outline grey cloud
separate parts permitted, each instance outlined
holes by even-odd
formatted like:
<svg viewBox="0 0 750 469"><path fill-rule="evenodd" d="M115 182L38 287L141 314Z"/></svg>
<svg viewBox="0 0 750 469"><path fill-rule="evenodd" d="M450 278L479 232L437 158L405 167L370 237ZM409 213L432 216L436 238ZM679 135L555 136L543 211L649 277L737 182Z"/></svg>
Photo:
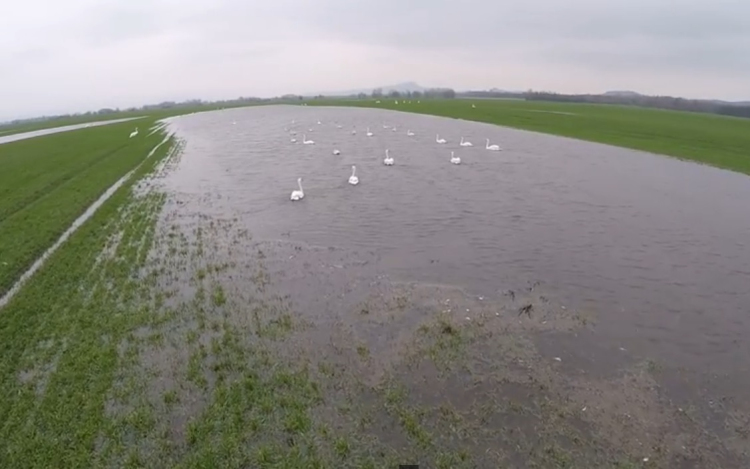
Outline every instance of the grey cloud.
<svg viewBox="0 0 750 469"><path fill-rule="evenodd" d="M631 67L642 61L643 65L676 66L681 70L747 71L747 47L750 42L750 2L728 0L708 2L701 0L636 0L619 2L582 0L557 1L553 0L521 3L474 0L459 2L417 0L406 4L395 0L381 0L374 9L362 9L352 1L330 0L313 15L321 33L333 38L401 48L405 50L442 49L471 49L500 56L504 53L521 53L530 61L545 62L569 59L574 63L595 68L608 67L622 59Z"/></svg>
<svg viewBox="0 0 750 469"><path fill-rule="evenodd" d="M0 18L0 66L4 87L0 87L3 112L71 106L104 106L112 100L111 86L117 86L117 100L134 105L158 95L176 99L175 92L204 96L261 95L317 89L357 88L417 77L427 85L437 83L461 88L479 86L543 87L563 91L585 87L608 87L615 71L638 79L639 86L653 86L666 93L664 76L682 76L676 92L712 94L716 89L706 87L715 77L742 99L750 96L750 3L745 0L503 0L382 0L366 3L353 0L107 0L27 0L6 5ZM144 73L159 74L159 83L143 81ZM49 89L48 76L55 76L55 89ZM87 83L81 93L81 79Z"/></svg>

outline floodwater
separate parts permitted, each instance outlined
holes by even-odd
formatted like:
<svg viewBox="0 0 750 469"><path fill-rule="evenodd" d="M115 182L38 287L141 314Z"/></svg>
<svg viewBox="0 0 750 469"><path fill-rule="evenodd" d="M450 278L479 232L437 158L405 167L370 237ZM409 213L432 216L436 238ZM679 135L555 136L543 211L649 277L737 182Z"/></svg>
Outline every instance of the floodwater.
<svg viewBox="0 0 750 469"><path fill-rule="evenodd" d="M130 120L139 119L139 117L132 118L127 118L93 122L57 127L22 133L15 134L3 137L0 131L0 144L8 143L16 141L52 134L80 129L90 127L94 127L128 121Z"/></svg>
<svg viewBox="0 0 750 469"><path fill-rule="evenodd" d="M562 304L596 311L595 339L582 337L578 340L612 344L595 358L605 361L610 350L634 350L674 366L747 384L750 346L750 228L750 178L743 175L642 152L460 120L380 110L335 107L265 106L169 118L170 128L187 141L181 162L164 183L184 200L183 212L237 218L257 240L289 240L315 246L345 248L376 261L378 269L405 281L457 285L489 298L531 282L542 282ZM289 198L298 177L303 177L304 201L292 203ZM358 186L346 184L353 164L357 166ZM499 153L485 150L485 138L505 149ZM396 160L392 168L382 165L386 148ZM457 146L461 135L475 144L471 149ZM463 159L460 166L449 164L451 150ZM435 143L436 133L449 141L444 145ZM302 146L303 133L316 144ZM375 136L364 136L367 125Z"/></svg>

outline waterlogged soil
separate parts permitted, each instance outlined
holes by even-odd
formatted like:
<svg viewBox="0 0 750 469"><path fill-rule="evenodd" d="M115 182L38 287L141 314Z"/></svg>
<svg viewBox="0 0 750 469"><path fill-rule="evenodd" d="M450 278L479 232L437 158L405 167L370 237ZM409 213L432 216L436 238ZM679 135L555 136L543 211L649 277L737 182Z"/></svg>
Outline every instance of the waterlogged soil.
<svg viewBox="0 0 750 469"><path fill-rule="evenodd" d="M171 176L188 162L188 150L161 173L167 178L139 186L145 197L159 196L164 203L153 233L154 244L137 281L150 286L145 296L154 300L150 314L159 318L134 330L118 346L122 365L114 388L107 400L107 414L118 430L102 439L96 450L109 465L209 467L397 467L401 463L433 468L489 467L706 468L747 467L750 462L750 415L747 401L724 375L710 376L705 371L684 367L598 337L603 308L572 303L545 279L498 280L490 294L480 295L468 288L393 275L390 259L377 249L306 242L291 233L262 237L249 228L247 211L229 209L219 201L232 193L169 190Z"/></svg>
<svg viewBox="0 0 750 469"><path fill-rule="evenodd" d="M139 330L121 348L123 356L132 356L132 367L123 369L122 382L141 383L108 403L111 418L123 418L148 408L152 425L123 448L122 458L196 465L210 461L216 467L391 467L409 463L427 467L743 467L747 462L748 415L739 402L679 403L669 391L669 375L656 362L615 346L600 352L615 355L616 366L598 370L576 355L575 344L586 344L595 332L597 313L566 307L543 284L533 282L492 297L478 297L454 286L395 281L379 269L377 256L283 240L258 240L236 220L194 214L187 199L167 196L148 267L165 321Z"/></svg>

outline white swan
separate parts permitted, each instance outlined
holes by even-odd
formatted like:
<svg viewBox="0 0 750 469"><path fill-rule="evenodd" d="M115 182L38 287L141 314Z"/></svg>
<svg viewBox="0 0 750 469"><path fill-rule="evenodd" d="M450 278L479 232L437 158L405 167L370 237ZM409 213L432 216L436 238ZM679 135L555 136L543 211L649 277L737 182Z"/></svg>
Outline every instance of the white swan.
<svg viewBox="0 0 750 469"><path fill-rule="evenodd" d="M356 129L352 129L351 133L352 135L356 135L357 131L356 133Z"/></svg>
<svg viewBox="0 0 750 469"><path fill-rule="evenodd" d="M321 121L319 119L317 122L317 125L321 125Z"/></svg>
<svg viewBox="0 0 750 469"><path fill-rule="evenodd" d="M138 135L138 128L136 127L134 131L130 133L129 138L132 138Z"/></svg>
<svg viewBox="0 0 750 469"><path fill-rule="evenodd" d="M398 100L395 100L395 104L398 105Z"/></svg>
<svg viewBox="0 0 750 469"><path fill-rule="evenodd" d="M461 158L455 156L453 151L451 151L451 157L450 162L453 164L460 164L461 162Z"/></svg>
<svg viewBox="0 0 750 469"><path fill-rule="evenodd" d="M489 150L496 151L500 151L500 149L499 145L495 144L491 145L489 144L490 140L488 139L486 139L486 149Z"/></svg>
<svg viewBox="0 0 750 469"><path fill-rule="evenodd" d="M397 128L396 127L392 127L392 131L395 132L397 132Z"/></svg>
<svg viewBox="0 0 750 469"><path fill-rule="evenodd" d="M460 146L466 147L470 147L474 145L471 142L467 141L465 141L463 136L461 137Z"/></svg>
<svg viewBox="0 0 750 469"><path fill-rule="evenodd" d="M384 124L382 124L383 129L388 129L389 127L388 125Z"/></svg>
<svg viewBox="0 0 750 469"><path fill-rule="evenodd" d="M313 128L309 128L308 130L309 132L313 132L315 130Z"/></svg>
<svg viewBox="0 0 750 469"><path fill-rule="evenodd" d="M387 148L385 151L386 156L384 160L384 165L388 165L389 166L394 165L394 159L389 155L389 151Z"/></svg>
<svg viewBox="0 0 750 469"><path fill-rule="evenodd" d="M295 138L291 138L291 143L296 143L297 141L297 139Z"/></svg>
<svg viewBox="0 0 750 469"><path fill-rule="evenodd" d="M356 175L356 167L354 164L352 167L352 174L348 180L349 184L353 185L357 185L359 182L359 180L357 176Z"/></svg>
<svg viewBox="0 0 750 469"><path fill-rule="evenodd" d="M302 179L303 178L298 178L297 180L299 188L299 190L295 190L291 193L290 200L294 201L298 201L304 198L304 194L301 183Z"/></svg>
<svg viewBox="0 0 750 469"><path fill-rule="evenodd" d="M436 134L436 142L440 144L445 144L446 142L446 140L439 137L439 133L437 136Z"/></svg>
<svg viewBox="0 0 750 469"><path fill-rule="evenodd" d="M407 130L407 131L406 135L409 136L413 136L416 134L410 130Z"/></svg>
<svg viewBox="0 0 750 469"><path fill-rule="evenodd" d="M313 140L307 140L305 134L303 134L303 139L302 143L306 145L310 145L315 143L314 142Z"/></svg>
<svg viewBox="0 0 750 469"><path fill-rule="evenodd" d="M334 149L333 152L334 155L340 155L341 152L337 149Z"/></svg>
<svg viewBox="0 0 750 469"><path fill-rule="evenodd" d="M367 133L365 134L369 137L372 137L373 135L373 134L370 130L368 126L367 129Z"/></svg>
<svg viewBox="0 0 750 469"><path fill-rule="evenodd" d="M472 108L476 108L475 104L472 104Z"/></svg>

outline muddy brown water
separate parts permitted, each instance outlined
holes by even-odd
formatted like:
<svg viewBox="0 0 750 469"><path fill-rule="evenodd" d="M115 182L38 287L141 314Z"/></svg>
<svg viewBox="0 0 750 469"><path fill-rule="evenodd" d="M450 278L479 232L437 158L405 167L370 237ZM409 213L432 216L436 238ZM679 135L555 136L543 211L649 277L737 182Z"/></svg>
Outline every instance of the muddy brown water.
<svg viewBox="0 0 750 469"><path fill-rule="evenodd" d="M331 107L265 106L253 108L203 113L170 119L170 127L187 142L179 167L163 183L185 201L182 212L237 219L258 240L281 240L359 252L378 269L398 279L462 286L475 295L490 297L540 281L560 303L597 312L596 334L555 343L588 363L617 363L619 350L628 350L732 387L748 385L750 314L750 177L647 153L467 121L381 110ZM288 199L301 176L306 199L293 203ZM310 296L325 296L325 282L314 282ZM355 188L346 182L355 164L360 182ZM500 153L485 150L485 138L503 147ZM395 159L394 167L383 166L385 148ZM463 159L460 166L449 164L451 150ZM471 149L458 147L461 135L475 144ZM302 146L303 133L316 144ZM449 143L437 144L437 133ZM364 135L368 125L375 136Z"/></svg>

